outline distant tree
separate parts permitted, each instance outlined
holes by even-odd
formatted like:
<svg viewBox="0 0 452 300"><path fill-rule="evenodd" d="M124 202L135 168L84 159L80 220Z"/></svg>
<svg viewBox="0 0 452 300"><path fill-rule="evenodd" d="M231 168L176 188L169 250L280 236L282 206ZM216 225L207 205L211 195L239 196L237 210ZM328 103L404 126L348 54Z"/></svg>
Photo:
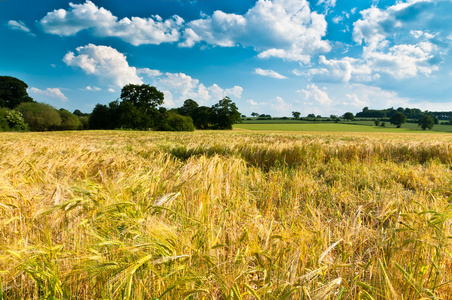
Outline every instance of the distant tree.
<svg viewBox="0 0 452 300"><path fill-rule="evenodd" d="M210 116L213 110L209 107L203 106L199 106L201 107L198 107L193 117L193 122L197 130L198 129L208 129L210 126L210 122L211 118Z"/></svg>
<svg viewBox="0 0 452 300"><path fill-rule="evenodd" d="M194 115L199 106L197 102L191 99L187 99L186 101L185 99L183 106L179 108L178 109L178 113L183 116L188 116L193 118Z"/></svg>
<svg viewBox="0 0 452 300"><path fill-rule="evenodd" d="M315 118L315 114L311 114L313 113L309 114L306 116L309 118Z"/></svg>
<svg viewBox="0 0 452 300"><path fill-rule="evenodd" d="M293 111L292 114L293 118L295 119L299 119L301 114L300 112Z"/></svg>
<svg viewBox="0 0 452 300"><path fill-rule="evenodd" d="M317 115L316 118L320 118L319 119L323 117L321 115Z"/></svg>
<svg viewBox="0 0 452 300"><path fill-rule="evenodd" d="M252 117L259 117L259 113L253 112L251 114Z"/></svg>
<svg viewBox="0 0 452 300"><path fill-rule="evenodd" d="M406 115L401 112L396 112L395 114L391 116L390 120L389 120L391 124L395 125L398 128L400 128L402 124L406 123L407 118Z"/></svg>
<svg viewBox="0 0 452 300"><path fill-rule="evenodd" d="M28 85L22 81L16 78L8 76L0 76L0 107L7 107L11 109L15 108L18 104L25 102L34 102L32 98L28 95L27 91Z"/></svg>
<svg viewBox="0 0 452 300"><path fill-rule="evenodd" d="M377 126L379 126L381 121L379 119L375 119L374 122L375 126L379 127Z"/></svg>
<svg viewBox="0 0 452 300"><path fill-rule="evenodd" d="M163 104L164 100L164 94L156 89L156 87L145 84L139 85L133 84L129 84L122 87L120 99L124 101L128 101L132 104L137 107L142 108L146 111L150 109L155 109L159 106Z"/></svg>
<svg viewBox="0 0 452 300"><path fill-rule="evenodd" d="M349 112L346 112L343 116L344 119L350 121L354 119L354 117L353 113Z"/></svg>
<svg viewBox="0 0 452 300"><path fill-rule="evenodd" d="M78 116L79 120L82 125L82 129L84 130L88 130L89 128L89 116Z"/></svg>
<svg viewBox="0 0 452 300"><path fill-rule="evenodd" d="M418 126L422 128L424 130L428 129L430 130L434 127L435 123L434 122L434 118L430 115L428 114L424 114L418 121Z"/></svg>
<svg viewBox="0 0 452 300"><path fill-rule="evenodd" d="M89 115L88 113L84 113L82 112L78 109L77 109L75 110L74 110L73 114L79 117L85 116L89 116Z"/></svg>
<svg viewBox="0 0 452 300"><path fill-rule="evenodd" d="M386 125L386 123L385 122L381 122L380 126L383 127L387 126Z"/></svg>
<svg viewBox="0 0 452 300"><path fill-rule="evenodd" d="M229 97L225 97L216 104L212 106L211 111L211 121L217 129L232 129L232 125L236 123L241 123L241 119L240 114L236 105Z"/></svg>
<svg viewBox="0 0 452 300"><path fill-rule="evenodd" d="M30 130L35 131L45 131L58 129L62 122L60 115L56 109L51 106L47 104L42 103L38 103L24 102L17 106L17 110L21 112L25 121L28 125Z"/></svg>
<svg viewBox="0 0 452 300"><path fill-rule="evenodd" d="M83 128L83 126L81 122L80 121L79 117L64 109L61 109L57 112L59 112L61 120L61 124L59 128L61 130L79 130Z"/></svg>
<svg viewBox="0 0 452 300"><path fill-rule="evenodd" d="M92 129L112 129L111 124L111 112L109 107L105 105L99 104L97 104L94 108L89 118L89 128Z"/></svg>

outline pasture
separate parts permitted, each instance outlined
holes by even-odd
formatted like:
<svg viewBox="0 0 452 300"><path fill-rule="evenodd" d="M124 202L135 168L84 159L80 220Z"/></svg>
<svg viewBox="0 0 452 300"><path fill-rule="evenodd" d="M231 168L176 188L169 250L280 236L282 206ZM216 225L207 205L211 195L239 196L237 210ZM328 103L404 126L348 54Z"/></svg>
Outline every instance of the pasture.
<svg viewBox="0 0 452 300"><path fill-rule="evenodd" d="M50 132L42 133L0 133L0 299L329 299L448 299L452 294L452 212L451 197L452 135L415 133L388 133L316 132L257 132L247 131L174 133L115 131Z"/></svg>

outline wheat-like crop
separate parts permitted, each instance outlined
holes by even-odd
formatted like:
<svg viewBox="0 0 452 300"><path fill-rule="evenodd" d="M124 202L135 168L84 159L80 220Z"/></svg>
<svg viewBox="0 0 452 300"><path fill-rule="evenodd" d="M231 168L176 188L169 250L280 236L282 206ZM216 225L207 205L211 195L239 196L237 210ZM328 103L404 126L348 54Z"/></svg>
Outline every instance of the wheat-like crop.
<svg viewBox="0 0 452 300"><path fill-rule="evenodd" d="M109 131L22 133L1 133L0 139L0 299L304 299L450 299L452 295L452 214L451 195L452 137L448 135L408 134L404 135L370 134L207 132L171 133Z"/></svg>

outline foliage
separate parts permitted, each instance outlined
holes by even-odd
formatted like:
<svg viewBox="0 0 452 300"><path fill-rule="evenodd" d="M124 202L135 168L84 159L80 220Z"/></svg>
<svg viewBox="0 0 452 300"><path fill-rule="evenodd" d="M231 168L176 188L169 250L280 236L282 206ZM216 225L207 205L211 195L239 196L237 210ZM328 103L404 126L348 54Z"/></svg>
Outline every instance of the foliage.
<svg viewBox="0 0 452 300"><path fill-rule="evenodd" d="M13 110L11 110L7 108L0 108L0 131L24 131L28 130L28 127L24 120L22 115L19 111Z"/></svg>
<svg viewBox="0 0 452 300"><path fill-rule="evenodd" d="M406 123L407 117L402 112L398 112L391 116L391 117L389 120L391 124L395 125L398 129L399 128L405 123Z"/></svg>
<svg viewBox="0 0 452 300"><path fill-rule="evenodd" d="M350 112L346 112L343 116L344 119L350 121L354 119L355 118L353 114L353 113Z"/></svg>
<svg viewBox="0 0 452 300"><path fill-rule="evenodd" d="M7 107L11 109L15 108L18 104L25 102L33 102L33 99L28 95L27 91L28 85L24 82L16 78L8 76L0 76L0 107Z"/></svg>
<svg viewBox="0 0 452 300"><path fill-rule="evenodd" d="M61 109L57 112L59 112L61 120L61 124L58 129L61 130L79 130L83 128L83 126L79 118L79 117L64 109Z"/></svg>
<svg viewBox="0 0 452 300"><path fill-rule="evenodd" d="M295 119L299 119L301 114L300 112L293 111L292 114L293 118Z"/></svg>
<svg viewBox="0 0 452 300"><path fill-rule="evenodd" d="M377 119L375 120L374 121L375 126L378 126L376 127L380 126L381 121Z"/></svg>
<svg viewBox="0 0 452 300"><path fill-rule="evenodd" d="M62 120L58 111L50 105L42 103L29 102L25 102L18 105L16 109L21 112L26 123L31 131L42 131L55 130L59 128L62 124Z"/></svg>
<svg viewBox="0 0 452 300"><path fill-rule="evenodd" d="M242 122L241 118L241 114L240 114L236 105L229 97L225 97L216 104L212 106L210 118L214 128L217 129L232 129L232 125L236 123L240 123Z"/></svg>
<svg viewBox="0 0 452 300"><path fill-rule="evenodd" d="M172 131L194 131L195 129L193 122L193 120L188 116L184 116L176 114L169 114L168 120L167 122L169 126L170 126Z"/></svg>
<svg viewBox="0 0 452 300"><path fill-rule="evenodd" d="M287 134L196 132L191 134L146 132L71 132L7 134L0 135L0 209L0 249L1 291L3 299L332 299L415 299L448 299L452 293L450 221L452 214L450 176L452 149L449 136L441 134L377 135L341 133Z"/></svg>
<svg viewBox="0 0 452 300"><path fill-rule="evenodd" d="M428 129L431 130L434 126L435 124L434 119L431 115L427 114L425 114L420 118L418 122L418 126L422 128L424 130Z"/></svg>

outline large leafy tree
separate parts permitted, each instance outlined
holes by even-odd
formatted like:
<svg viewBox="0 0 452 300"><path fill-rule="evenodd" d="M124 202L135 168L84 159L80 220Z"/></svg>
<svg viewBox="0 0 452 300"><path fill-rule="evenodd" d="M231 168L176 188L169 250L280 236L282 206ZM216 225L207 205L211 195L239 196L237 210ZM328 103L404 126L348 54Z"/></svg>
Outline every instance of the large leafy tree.
<svg viewBox="0 0 452 300"><path fill-rule="evenodd" d="M28 125L30 130L35 131L40 131L53 130L57 129L61 126L62 122L60 115L56 109L51 106L47 104L41 103L22 103L17 106L17 110L21 112L25 121Z"/></svg>
<svg viewBox="0 0 452 300"><path fill-rule="evenodd" d="M429 114L425 114L419 119L418 124L418 126L422 128L424 130L428 129L431 130L434 126L435 122L434 118L430 115Z"/></svg>
<svg viewBox="0 0 452 300"><path fill-rule="evenodd" d="M211 120L213 125L218 129L232 129L232 125L236 123L241 123L241 116L236 105L229 97L225 97L216 104L212 106L211 111Z"/></svg>
<svg viewBox="0 0 452 300"><path fill-rule="evenodd" d="M400 128L405 122L406 124L407 118L405 114L401 112L398 112L393 115L392 115L390 119L390 123L394 125L398 128Z"/></svg>
<svg viewBox="0 0 452 300"><path fill-rule="evenodd" d="M28 85L24 82L16 78L8 76L0 76L0 107L7 107L12 109L19 105L20 103L25 102L33 102L33 99L28 95L27 91Z"/></svg>
<svg viewBox="0 0 452 300"><path fill-rule="evenodd" d="M197 102L191 99L187 99L186 101L185 99L183 106L177 109L180 115L184 116L188 116L192 118L193 118L199 106Z"/></svg>

